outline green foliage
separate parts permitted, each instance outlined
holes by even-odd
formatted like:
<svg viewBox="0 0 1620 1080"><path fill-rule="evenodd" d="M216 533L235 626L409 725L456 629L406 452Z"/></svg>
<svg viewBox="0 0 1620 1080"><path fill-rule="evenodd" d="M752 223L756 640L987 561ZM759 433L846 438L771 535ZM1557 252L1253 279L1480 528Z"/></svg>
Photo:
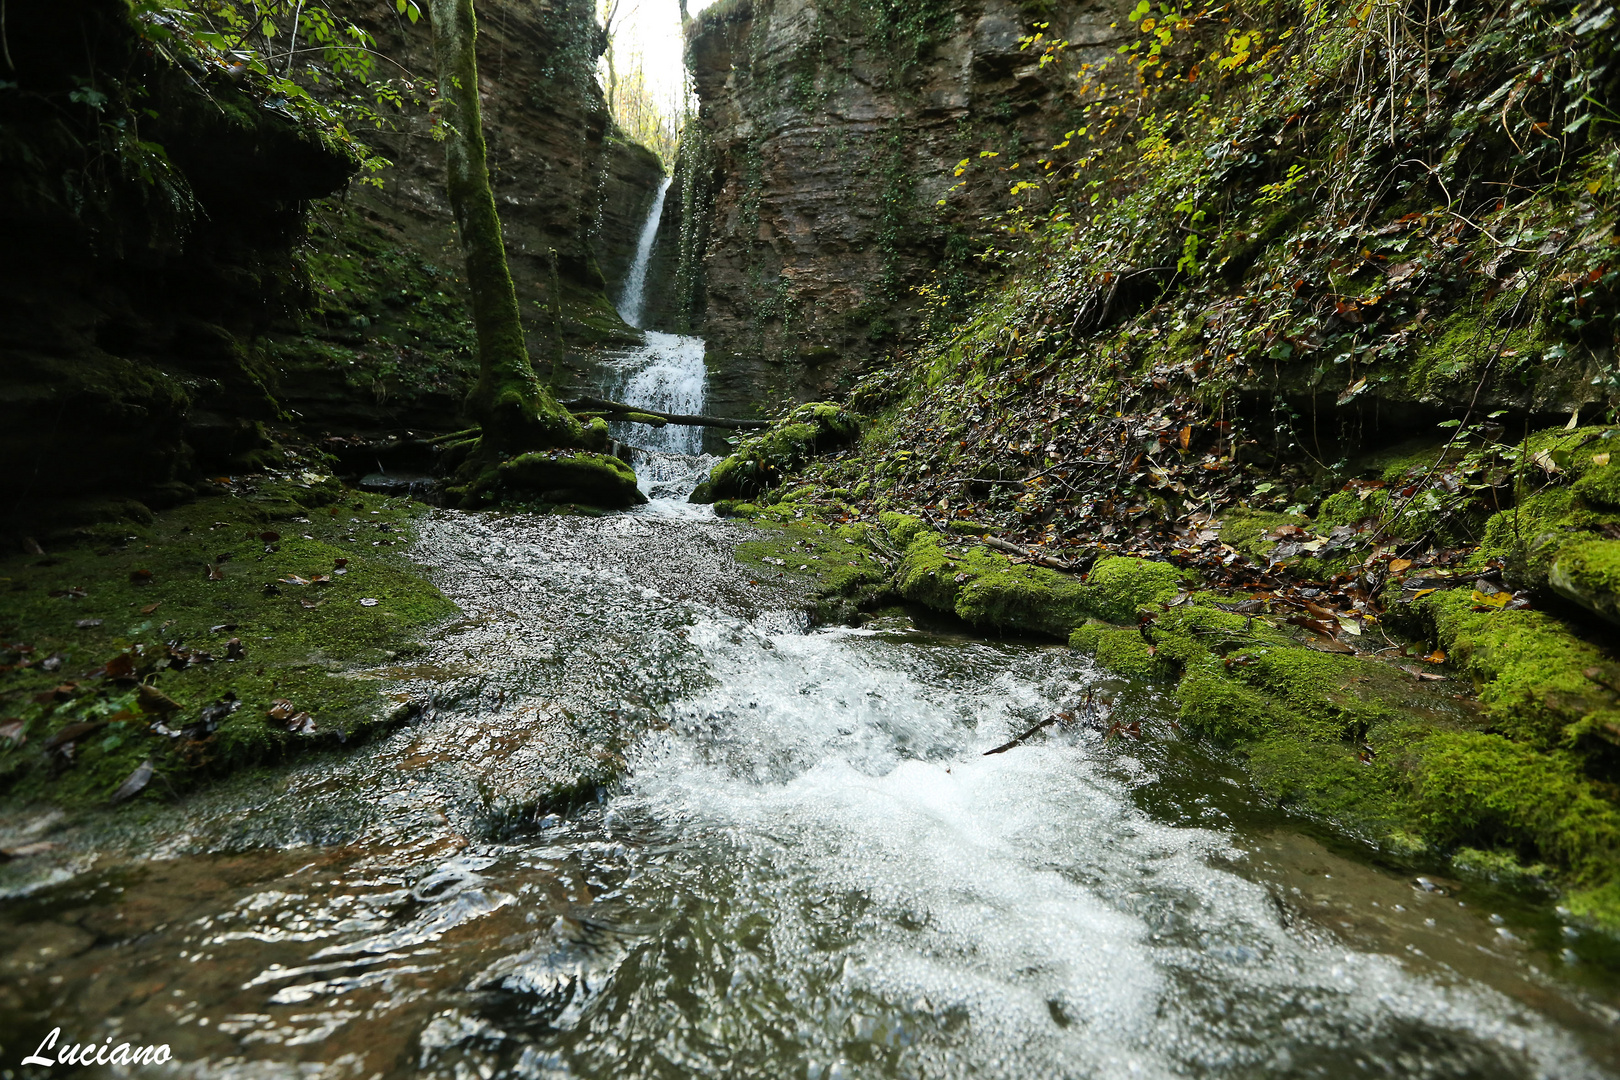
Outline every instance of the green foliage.
<svg viewBox="0 0 1620 1080"><path fill-rule="evenodd" d="M244 83L262 105L323 133L331 145L343 148L371 175L391 164L354 133L358 127L385 129L408 100L421 105L432 86L410 76L380 75L374 40L368 32L324 7L294 0L132 0L132 10L147 45L173 63L198 66L206 73ZM414 24L422 16L416 0L394 0L398 12ZM381 180L373 174L362 181L380 186Z"/></svg>

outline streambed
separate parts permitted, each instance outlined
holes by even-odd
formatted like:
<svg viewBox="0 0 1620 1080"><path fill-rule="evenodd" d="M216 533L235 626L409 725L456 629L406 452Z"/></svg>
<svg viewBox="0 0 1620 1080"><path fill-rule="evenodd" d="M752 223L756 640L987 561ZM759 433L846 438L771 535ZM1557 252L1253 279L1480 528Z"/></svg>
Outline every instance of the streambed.
<svg viewBox="0 0 1620 1080"><path fill-rule="evenodd" d="M54 1025L74 1040L168 1042L183 1076L991 1077L1270 1076L1596 1077L1620 1074L1613 986L1570 978L1535 937L1547 929L1489 895L1378 866L1323 843L1252 799L1238 772L1180 738L1156 689L1105 678L1065 648L1036 642L979 640L896 616L861 629L806 629L789 586L751 579L729 554L748 531L658 498L638 512L594 518L436 512L424 521L415 550L463 613L410 666L355 673L435 703L424 719L352 754L235 782L145 820L63 833L56 852L1 867L0 954L8 1068ZM1114 699L1114 718L1141 723L1141 742L1076 725L988 758L987 750L1090 692ZM664 457L668 478L702 461ZM546 794L570 791L573 812Z"/></svg>

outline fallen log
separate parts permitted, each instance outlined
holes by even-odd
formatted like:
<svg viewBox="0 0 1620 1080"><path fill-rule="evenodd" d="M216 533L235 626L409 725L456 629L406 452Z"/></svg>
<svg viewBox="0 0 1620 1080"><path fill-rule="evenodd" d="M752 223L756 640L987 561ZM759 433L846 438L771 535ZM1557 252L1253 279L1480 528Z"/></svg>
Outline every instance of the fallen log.
<svg viewBox="0 0 1620 1080"><path fill-rule="evenodd" d="M771 425L768 421L724 418L699 415L664 413L656 410L595 397L582 397L563 403L564 407L574 411L587 411L612 414L638 414L656 417L670 424L694 426L706 426L739 430L765 429Z"/></svg>

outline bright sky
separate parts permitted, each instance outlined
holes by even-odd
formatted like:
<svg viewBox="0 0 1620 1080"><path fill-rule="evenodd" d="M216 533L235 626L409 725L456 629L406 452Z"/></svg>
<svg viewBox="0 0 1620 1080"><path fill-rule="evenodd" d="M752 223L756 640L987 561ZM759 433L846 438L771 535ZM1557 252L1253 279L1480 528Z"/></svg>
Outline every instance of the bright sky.
<svg viewBox="0 0 1620 1080"><path fill-rule="evenodd" d="M621 73L634 67L633 57L639 54L657 100L678 109L684 82L683 53L684 49L678 0L622 0L614 31L616 59ZM688 0L688 12L694 16L714 0Z"/></svg>

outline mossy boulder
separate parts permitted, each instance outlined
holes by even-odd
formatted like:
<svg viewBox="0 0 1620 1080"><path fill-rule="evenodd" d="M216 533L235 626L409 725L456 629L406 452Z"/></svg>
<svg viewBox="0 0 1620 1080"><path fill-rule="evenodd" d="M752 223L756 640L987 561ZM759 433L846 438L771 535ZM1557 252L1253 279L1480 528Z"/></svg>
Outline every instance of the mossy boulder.
<svg viewBox="0 0 1620 1080"><path fill-rule="evenodd" d="M752 499L800 469L813 455L852 444L862 432L859 418L836 404L819 402L800 406L765 431L744 439L735 452L714 467L707 479L691 495L692 502L711 503L723 499Z"/></svg>
<svg viewBox="0 0 1620 1080"><path fill-rule="evenodd" d="M1572 487L1572 493L1590 508L1599 510L1620 511L1620 463L1609 463L1582 476Z"/></svg>
<svg viewBox="0 0 1620 1080"><path fill-rule="evenodd" d="M1048 634L1067 639L1073 629L1096 617L1113 622L1134 622L1141 607L1172 598L1180 588L1181 572L1168 564L1123 557L1100 560L1086 580L1048 568L1017 563L1005 556L977 544L958 551L949 546L946 537L893 514L886 523L892 537L913 536L895 575L895 590L907 600L958 616L975 625Z"/></svg>
<svg viewBox="0 0 1620 1080"><path fill-rule="evenodd" d="M1549 749L1566 741L1571 726L1595 711L1614 708L1616 694L1585 674L1589 671L1604 672L1608 667L1603 652L1573 634L1566 625L1542 611L1484 609L1472 601L1471 590L1457 589L1436 593L1416 602L1434 637L1449 653L1449 661L1473 678L1490 724L1500 732L1534 747Z"/></svg>
<svg viewBox="0 0 1620 1080"><path fill-rule="evenodd" d="M1129 557L1108 557L1097 560L1086 580L1089 610L1100 618L1114 622L1135 622L1143 607L1171 600L1180 591L1186 574L1170 564Z"/></svg>
<svg viewBox="0 0 1620 1080"><path fill-rule="evenodd" d="M637 486L635 473L625 462L609 455L566 451L548 451L522 454L501 463L495 470L500 484L511 492L527 494L542 501L557 503L577 503L606 508L621 508L646 503L647 499Z"/></svg>
<svg viewBox="0 0 1620 1080"><path fill-rule="evenodd" d="M1620 624L1620 541L1605 539L1593 539L1566 545L1558 553L1549 573L1549 586L1560 595L1612 623Z"/></svg>

